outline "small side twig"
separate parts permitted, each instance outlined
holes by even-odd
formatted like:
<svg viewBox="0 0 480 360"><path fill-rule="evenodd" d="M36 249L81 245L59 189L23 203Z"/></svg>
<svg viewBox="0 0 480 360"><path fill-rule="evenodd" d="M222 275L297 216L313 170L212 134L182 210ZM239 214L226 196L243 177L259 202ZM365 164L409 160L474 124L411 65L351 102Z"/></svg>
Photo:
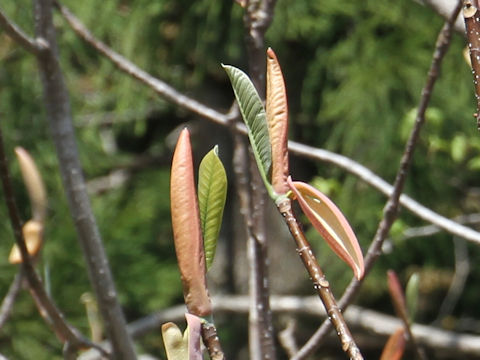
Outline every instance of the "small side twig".
<svg viewBox="0 0 480 360"><path fill-rule="evenodd" d="M440 308L437 318L434 322L434 324L438 324L446 317L451 314L463 292L470 269L470 263L467 245L463 239L455 238L453 239L454 245L455 272L446 296L445 297Z"/></svg>
<svg viewBox="0 0 480 360"><path fill-rule="evenodd" d="M47 43L43 41L36 40L30 37L16 24L10 19L6 15L2 9L0 9L0 25L5 31L16 43L20 45L25 49L35 55L37 55L48 47Z"/></svg>
<svg viewBox="0 0 480 360"><path fill-rule="evenodd" d="M17 297L21 289L23 280L24 278L23 271L20 269L16 274L5 297L4 298L0 307L0 329L2 328L8 319L13 309L14 304Z"/></svg>
<svg viewBox="0 0 480 360"><path fill-rule="evenodd" d="M388 234L398 214L400 201L400 196L403 191L406 178L413 156L422 126L425 121L425 113L429 103L434 86L438 77L442 60L449 47L450 43L453 24L459 13L462 6L461 1L458 1L457 5L447 22L446 22L438 35L431 65L427 77L426 83L422 91L414 126L407 141L394 184L392 192L387 202L383 212L383 217L379 225L376 233L365 258L365 274L368 274L375 262L381 254L382 245ZM329 322L325 321L315 333L301 349L297 355L291 359L297 360L303 359L314 351L318 347L321 340L330 329L331 327ZM339 302L339 306L344 309L349 305L360 288L362 281L353 278Z"/></svg>
<svg viewBox="0 0 480 360"><path fill-rule="evenodd" d="M296 322L294 318L289 318L285 328L279 332L279 341L282 346L289 357L291 357L298 352L298 346L295 339L295 334L297 326L296 327Z"/></svg>

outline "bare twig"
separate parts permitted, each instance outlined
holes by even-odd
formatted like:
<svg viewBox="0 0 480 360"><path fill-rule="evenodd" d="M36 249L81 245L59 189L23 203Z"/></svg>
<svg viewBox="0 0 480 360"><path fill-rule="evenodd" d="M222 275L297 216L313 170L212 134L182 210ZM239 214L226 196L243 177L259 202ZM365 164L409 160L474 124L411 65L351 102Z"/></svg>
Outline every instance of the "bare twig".
<svg viewBox="0 0 480 360"><path fill-rule="evenodd" d="M457 17L462 5L461 1L458 1L456 8L440 32L437 39L432 61L422 93L416 116L415 123L408 140L400 164L394 184L393 191L389 198L383 212L383 217L379 225L372 243L365 258L365 273L368 274L377 259L381 254L382 245L389 232L392 225L398 214L400 202L400 198L418 139L423 124L425 120L425 113L429 103L432 92L438 76L442 60L449 47L453 23ZM322 325L303 347L293 359L298 360L304 358L313 352L318 346L321 339L331 328L330 323L325 321ZM339 302L340 307L344 309L349 305L360 288L361 282L353 278Z"/></svg>
<svg viewBox="0 0 480 360"><path fill-rule="evenodd" d="M295 339L295 333L297 328L295 319L289 318L285 328L279 332L278 338L280 343L289 357L294 356L298 351L298 346Z"/></svg>
<svg viewBox="0 0 480 360"><path fill-rule="evenodd" d="M132 342L126 330L126 322L118 300L113 279L97 225L92 212L79 159L72 120L69 96L63 77L59 62L55 30L52 19L52 0L35 0L35 28L37 37L45 39L49 45L49 49L37 57L42 80L45 101L52 134L55 144L64 186L73 219L88 266L90 280L94 288L105 325L108 338L112 343L113 352L116 359L136 359Z"/></svg>
<svg viewBox="0 0 480 360"><path fill-rule="evenodd" d="M284 218L287 225L296 243L298 253L304 265L308 272L313 283L314 288L322 301L328 315L328 319L334 327L341 342L342 350L349 355L350 359L354 359L358 360L363 359L363 357L353 338L341 312L323 272L319 265L308 241L299 225L291 207L291 200L287 199L278 205L278 209Z"/></svg>
<svg viewBox="0 0 480 360"><path fill-rule="evenodd" d="M434 322L434 324L440 323L447 316L451 314L461 296L465 286L467 278L470 272L470 263L467 245L463 239L455 238L453 240L454 244L455 272L446 296L443 301L438 314L437 318Z"/></svg>
<svg viewBox="0 0 480 360"><path fill-rule="evenodd" d="M436 225L427 225L423 226L415 227L408 228L403 231L400 240L407 240L413 238L422 237L426 237L434 235L442 231L442 229ZM455 223L464 224L480 224L480 213L472 213L468 214L457 216L452 219Z"/></svg>
<svg viewBox="0 0 480 360"><path fill-rule="evenodd" d="M16 274L11 284L7 293L2 302L0 309L0 329L2 328L8 319L13 309L14 304L17 297L21 289L24 277L21 268Z"/></svg>
<svg viewBox="0 0 480 360"><path fill-rule="evenodd" d="M89 44L111 61L122 71L148 86L161 96L172 103L189 110L198 115L216 122L221 122L225 124L228 120L225 115L204 105L197 101L182 94L164 82L152 76L121 55L114 51L105 44L94 37L88 29L71 13L67 7L54 0L55 5L75 32Z"/></svg>
<svg viewBox="0 0 480 360"><path fill-rule="evenodd" d="M38 55L41 51L47 49L48 45L45 41L37 40L31 38L17 25L13 21L8 18L2 9L0 9L0 25L5 31L16 43L20 45L28 51L36 55Z"/></svg>
<svg viewBox="0 0 480 360"><path fill-rule="evenodd" d="M66 322L64 316L56 306L51 298L47 294L40 278L33 267L30 256L28 252L22 230L21 222L18 211L10 178L10 173L8 167L8 163L3 142L3 136L0 126L0 176L6 204L16 242L20 250L22 258L22 272L25 276L28 282L30 291L38 307L40 313L46 322L52 327L60 341L65 343L69 343L71 347L77 350L83 347L95 347L105 355L105 351L85 338L81 333Z"/></svg>
<svg viewBox="0 0 480 360"><path fill-rule="evenodd" d="M385 195L390 196L393 192L393 187L370 170L357 162L342 155L334 153L324 149L320 149L289 140L289 151L296 154L312 160L329 163L341 168L351 174L356 176ZM448 233L455 235L480 245L480 233L472 229L462 225L443 216L422 205L407 195L403 193L400 197L400 203L403 208L407 209L420 218L437 226Z"/></svg>

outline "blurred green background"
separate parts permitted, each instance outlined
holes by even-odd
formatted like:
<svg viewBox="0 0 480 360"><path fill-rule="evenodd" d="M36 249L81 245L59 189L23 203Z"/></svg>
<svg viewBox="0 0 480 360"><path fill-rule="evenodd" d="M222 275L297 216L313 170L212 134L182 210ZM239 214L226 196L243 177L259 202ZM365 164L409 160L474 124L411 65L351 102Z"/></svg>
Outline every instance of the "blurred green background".
<svg viewBox="0 0 480 360"><path fill-rule="evenodd" d="M384 1L340 1L278 0L274 19L266 37L266 45L274 48L284 71L289 99L291 139L335 151L357 160L392 183L413 120L442 18L412 0ZM81 159L92 190L92 202L128 321L182 302L181 285L174 255L169 210L169 168L176 127L187 122L192 128L197 161L217 141L228 169L231 150L225 132L210 138L202 127L217 135L221 130L164 101L149 89L122 73L74 34L58 13L55 17L62 64L71 97ZM220 62L247 69L242 7L230 0L133 0L77 1L64 1L97 37L153 75L185 93L221 111L227 111L234 97ZM48 188L49 206L45 246L39 267L52 295L71 322L87 333L88 326L80 296L90 290L82 254L68 212L42 101L41 86L34 58L0 32L0 115L23 219L30 218L29 204L13 154L13 146L22 145L36 158ZM463 56L465 41L461 34L455 34L437 83L406 188L408 194L430 208L448 217L479 212L480 138L472 116L475 107L471 74ZM393 314L386 288L386 269L395 269L404 283L413 272L420 272L421 286L418 322L433 322L454 274L454 250L452 236L442 232L429 237L404 239L404 230L426 224L403 210L388 241L389 248L365 283L358 304ZM325 190L346 214L366 251L380 219L385 198L351 175L332 166L294 158L294 172ZM39 317L28 293L23 291L15 306L13 315L0 334L0 352L12 359L61 359L61 346ZM480 332L480 327L464 328L462 320L480 318L478 300L480 277L479 248L467 243L471 271L461 298L444 324L455 330ZM345 265L336 260L317 235L308 233L336 293L340 294L352 275ZM0 294L5 294L17 269L6 261L13 239L5 207L0 205ZM229 358L241 357L246 344L246 317L220 321L219 329ZM4 1L1 8L29 33L33 34L32 7L29 0ZM141 339L139 348L154 355L163 356L160 332ZM93 186L110 174L128 174L119 185L103 188ZM220 283L216 292L242 292L227 279ZM299 332L303 337L319 322L309 320ZM307 280L295 293L312 294ZM225 225L240 223L233 212ZM226 228L222 241L230 241L231 228ZM272 277L282 277L273 268ZM234 202L232 191L227 202ZM292 246L291 257L297 259Z"/></svg>

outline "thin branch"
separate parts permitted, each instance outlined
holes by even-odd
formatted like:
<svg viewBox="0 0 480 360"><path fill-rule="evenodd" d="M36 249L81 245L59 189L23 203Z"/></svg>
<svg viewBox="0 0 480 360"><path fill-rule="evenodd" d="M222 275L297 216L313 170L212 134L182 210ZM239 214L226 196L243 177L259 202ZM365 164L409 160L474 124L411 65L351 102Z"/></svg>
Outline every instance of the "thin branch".
<svg viewBox="0 0 480 360"><path fill-rule="evenodd" d="M59 339L64 342L69 344L77 350L83 347L95 347L105 355L105 351L91 342L78 331L66 322L64 316L60 311L46 292L41 280L33 267L30 256L28 252L22 230L21 222L15 199L8 166L8 162L3 141L3 135L0 126L0 175L5 201L7 207L14 236L22 257L22 271L29 284L29 288L43 318L53 329ZM20 284L22 276L18 275Z"/></svg>
<svg viewBox="0 0 480 360"><path fill-rule="evenodd" d="M100 235L91 207L87 193L77 149L71 113L70 102L68 93L60 66L59 61L55 30L52 17L52 0L35 0L35 27L37 36L49 42L49 49L37 57L43 85L44 98L53 139L55 143L63 184L69 203L70 209L88 267L90 279L96 294L108 337L112 343L113 352L115 359L136 359L132 342L126 330L126 322L118 300L114 283Z"/></svg>
<svg viewBox="0 0 480 360"><path fill-rule="evenodd" d="M462 294L466 283L467 278L470 272L470 263L467 245L463 239L455 238L453 239L454 245L455 272L446 296L445 297L440 308L437 318L434 322L434 324L438 324L442 322L443 319L451 314Z"/></svg>
<svg viewBox="0 0 480 360"><path fill-rule="evenodd" d="M285 328L279 332L278 338L280 343L289 357L291 357L298 352L298 346L295 339L295 334L297 327L296 320L290 317Z"/></svg>
<svg viewBox="0 0 480 360"><path fill-rule="evenodd" d="M82 38L112 62L122 71L148 86L158 94L174 104L221 125L231 127L230 120L235 118L235 113L223 114L182 94L164 82L151 76L95 38L75 16L64 6L56 3L62 14L75 32ZM367 168L351 159L324 149L320 149L293 141L289 141L289 152L314 160L332 164L358 177L374 188L388 196L392 195L393 189L391 185ZM400 204L417 216L428 222L436 225L447 232L480 245L480 232L461 225L444 217L425 207L403 193L400 198ZM246 127L241 123L237 123L232 127L236 131L243 134L247 134Z"/></svg>
<svg viewBox="0 0 480 360"><path fill-rule="evenodd" d="M36 55L37 55L48 47L48 45L45 41L33 39L26 34L20 27L7 17L3 10L0 8L0 25L11 38L18 44L28 51Z"/></svg>
<svg viewBox="0 0 480 360"><path fill-rule="evenodd" d="M434 235L441 232L444 229L442 229L436 225L424 225L426 226L413 227L405 229L402 233L401 240L407 240L413 238L433 236ZM452 219L455 223L464 224L480 224L480 213L472 213L468 214L457 216ZM460 238L464 239L463 237Z"/></svg>
<svg viewBox="0 0 480 360"><path fill-rule="evenodd" d="M59 10L62 15L71 27L80 37L117 66L120 70L124 72L148 86L161 96L172 103L189 110L194 113L210 120L226 124L228 118L223 114L204 105L197 101L182 94L164 82L152 76L121 55L114 51L105 44L94 37L88 29L72 14L68 8L57 1L53 0L55 5Z"/></svg>
<svg viewBox="0 0 480 360"><path fill-rule="evenodd" d="M315 161L320 161L332 164L359 178L369 185L376 189L387 196L391 196L393 192L393 186L378 176L369 169L351 159L339 154L334 153L324 149L320 149L289 140L289 151L296 154ZM407 195L403 193L400 197L400 205L422 219L437 226L446 232L460 237L477 244L480 245L480 232L474 230L449 219L441 215L422 205Z"/></svg>
<svg viewBox="0 0 480 360"><path fill-rule="evenodd" d="M412 330L419 343L443 355L451 355L463 358L476 358L480 356L480 336L467 334L459 334L451 331L447 331L431 326L416 324L412 324ZM380 336L387 337L403 324L398 318L352 304L344 314L346 321L354 327L367 330L371 337ZM271 300L271 308L274 313L281 313L303 315L325 318L326 313L317 296L302 297L296 296L280 296L272 295ZM182 304L148 315L129 324L129 331L134 338L139 338L153 331L157 331L162 324L168 321L178 322L183 320L186 306ZM233 314L248 314L249 308L249 296L212 296L214 312L218 314L222 313Z"/></svg>
<svg viewBox="0 0 480 360"><path fill-rule="evenodd" d="M23 280L24 278L23 271L20 269L16 274L11 284L7 293L2 302L0 309L0 329L3 328L11 313L16 299L21 289Z"/></svg>
<svg viewBox="0 0 480 360"><path fill-rule="evenodd" d="M437 39L432 61L422 93L416 116L415 123L408 140L400 164L394 184L393 192L390 196L384 209L383 216L371 245L365 258L365 273L368 274L375 262L381 254L382 245L388 234L393 223L397 217L400 203L400 197L413 156L422 126L425 121L425 113L429 103L434 86L438 77L442 60L447 51L450 44L452 29L453 24L459 13L463 3L459 0L454 11L440 32ZM323 336L329 331L331 327L329 322L325 321L322 325L303 347L293 359L297 360L306 358L309 354L313 353L318 346ZM343 310L349 305L360 288L362 282L355 279L352 279L344 294L338 303Z"/></svg>
<svg viewBox="0 0 480 360"><path fill-rule="evenodd" d="M287 199L278 205L278 209L284 218L292 236L296 243L297 248L297 252L310 276L314 287L324 306L327 312L329 321L334 327L341 342L341 346L343 351L348 354L350 359L360 360L364 358L354 340L331 290L329 283L326 279L324 274L318 263L309 243L305 237L303 231L299 225L291 207L291 200Z"/></svg>

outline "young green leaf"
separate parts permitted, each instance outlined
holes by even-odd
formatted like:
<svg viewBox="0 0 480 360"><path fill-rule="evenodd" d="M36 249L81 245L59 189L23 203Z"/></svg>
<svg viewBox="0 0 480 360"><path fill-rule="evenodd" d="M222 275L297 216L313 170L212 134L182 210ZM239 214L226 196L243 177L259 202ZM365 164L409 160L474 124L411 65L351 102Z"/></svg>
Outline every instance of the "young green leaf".
<svg viewBox="0 0 480 360"><path fill-rule="evenodd" d="M287 179L289 171L288 154L288 112L287 99L285 85L283 75L279 63L275 54L270 47L267 51L266 112L272 151L272 184L273 188L277 194L284 194L288 192L288 188Z"/></svg>
<svg viewBox="0 0 480 360"><path fill-rule="evenodd" d="M301 182L293 182L289 176L287 177L288 184L300 206L307 217L315 228L322 236L335 253L352 268L357 279L362 279L364 272L364 265L363 256L357 239L347 220L342 213L332 201L325 195L308 184Z"/></svg>
<svg viewBox="0 0 480 360"><path fill-rule="evenodd" d="M415 319L418 303L419 281L419 277L418 273L413 273L410 277L407 283L406 288L406 299L408 314L411 321L413 322Z"/></svg>
<svg viewBox="0 0 480 360"><path fill-rule="evenodd" d="M185 128L180 135L175 150L171 167L170 192L172 224L176 254L181 275L185 302L190 313L199 316L206 316L212 313L211 304L206 285L205 271L205 259L198 204L194 180L193 163L189 132Z"/></svg>
<svg viewBox="0 0 480 360"><path fill-rule="evenodd" d="M218 156L218 146L215 146L203 159L199 168L198 195L200 214L200 221L202 229L207 270L209 269L213 261L221 225L227 190L227 179L225 170L221 161Z"/></svg>
<svg viewBox="0 0 480 360"><path fill-rule="evenodd" d="M230 79L241 113L248 130L248 134L250 141L259 170L268 192L274 198L273 190L269 179L270 175L272 159L271 158L271 146L269 136L268 125L266 119L266 114L261 100L253 84L247 75L239 69L228 65L222 65Z"/></svg>

